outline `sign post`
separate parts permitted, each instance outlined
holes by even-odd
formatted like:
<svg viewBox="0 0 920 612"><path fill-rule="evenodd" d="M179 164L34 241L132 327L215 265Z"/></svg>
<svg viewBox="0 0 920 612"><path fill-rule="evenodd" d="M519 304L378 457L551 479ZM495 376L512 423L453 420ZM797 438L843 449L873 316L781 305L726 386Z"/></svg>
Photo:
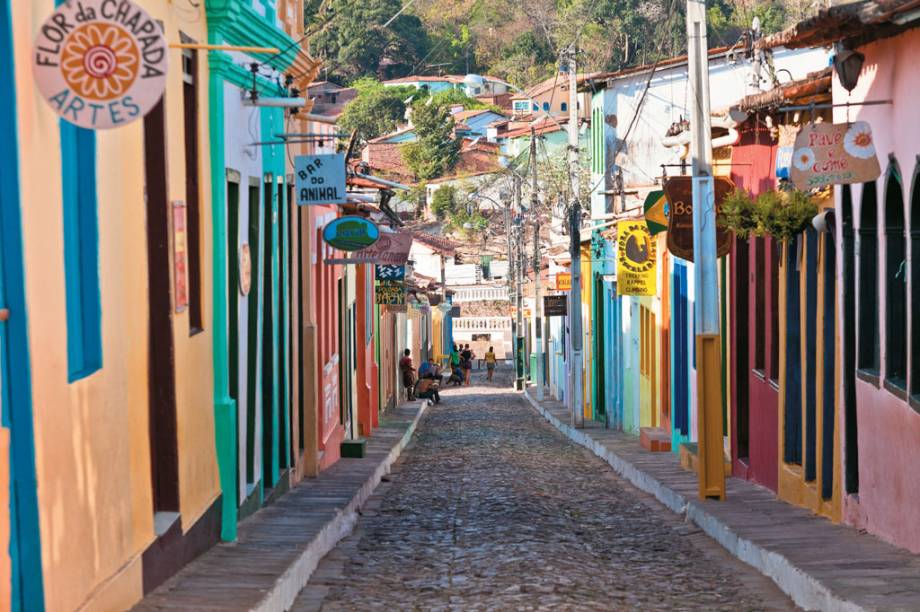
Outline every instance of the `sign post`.
<svg viewBox="0 0 920 612"><path fill-rule="evenodd" d="M295 187L297 194L297 204L302 205L313 205L346 204L346 181L345 158L344 154L326 154L297 156L294 160L295 170Z"/></svg>
<svg viewBox="0 0 920 612"><path fill-rule="evenodd" d="M697 402L699 453L698 494L700 498L725 499L721 401L721 352L715 188L712 172L711 112L710 107L706 4L704 0L688 0L686 14L691 110L690 116L692 165L692 245L694 258L695 326L697 365ZM671 220L677 215L676 205L671 207Z"/></svg>
<svg viewBox="0 0 920 612"><path fill-rule="evenodd" d="M617 226L617 274L618 278L617 287L617 295L653 296L657 294L656 255L656 244L651 235L645 222L639 221L620 221Z"/></svg>
<svg viewBox="0 0 920 612"><path fill-rule="evenodd" d="M664 190L669 206L667 245L670 252L676 256L689 261L694 261L694 184L691 176L672 177L665 183ZM728 194L734 189L734 185L727 177L714 177L715 205L717 210ZM716 226L717 257L725 256L730 252L732 241L731 230Z"/></svg>
<svg viewBox="0 0 920 612"><path fill-rule="evenodd" d="M161 25L143 9L130 0L81 0L81 2L62 2L38 30L33 53L33 70L39 91L56 112L66 121L87 129L106 129L124 126L146 115L161 99L166 87L168 52Z"/></svg>
<svg viewBox="0 0 920 612"><path fill-rule="evenodd" d="M807 125L797 135L791 160L790 179L798 189L809 190L835 184L848 184L874 181L881 173L870 125L863 121L846 124L812 123Z"/></svg>
<svg viewBox="0 0 920 612"><path fill-rule="evenodd" d="M344 251L359 251L372 245L380 239L380 231L377 225L364 217L354 216L346 216L334 219L323 228L323 238L325 242L334 248Z"/></svg>

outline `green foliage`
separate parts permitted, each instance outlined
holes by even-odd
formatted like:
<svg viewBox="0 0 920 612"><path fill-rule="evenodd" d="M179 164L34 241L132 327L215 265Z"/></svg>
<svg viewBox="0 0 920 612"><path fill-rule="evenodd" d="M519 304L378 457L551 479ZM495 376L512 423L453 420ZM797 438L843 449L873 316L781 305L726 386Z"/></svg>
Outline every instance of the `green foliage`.
<svg viewBox="0 0 920 612"><path fill-rule="evenodd" d="M442 185L433 194L430 206L432 212L438 220L446 221L445 228L448 232L458 233L466 237L470 237L482 232L488 225L488 219L470 202L468 193L457 186L449 185Z"/></svg>
<svg viewBox="0 0 920 612"><path fill-rule="evenodd" d="M780 240L788 240L800 234L810 226L813 218L819 211L818 207L807 193L796 191L785 192L767 191L760 194L754 201L748 193L742 190L736 190L727 196L720 208L719 224L731 230L741 238L769 235Z"/></svg>
<svg viewBox="0 0 920 612"><path fill-rule="evenodd" d="M741 189L736 189L730 193L720 205L718 224L732 230L739 238L746 239L752 234L756 234L758 227L754 203L749 193Z"/></svg>
<svg viewBox="0 0 920 612"><path fill-rule="evenodd" d="M578 38L580 69L587 71L617 70L686 53L686 32L683 3L670 0L530 0L523 4L516 0L418 0L386 29L381 26L401 8L402 0L307 0L306 15L314 54L324 59L327 71L342 80L361 75L376 75L383 79L407 74L470 73L490 74L526 87L556 74L559 51ZM708 1L709 39L712 46L732 46L758 16L763 34L769 34L809 15L818 5L809 0L712 0Z"/></svg>
<svg viewBox="0 0 920 612"><path fill-rule="evenodd" d="M758 223L763 228L763 232L781 240L788 240L800 234L810 226L813 218L818 214L819 209L809 195L801 191L794 190L790 192L766 192L757 198Z"/></svg>
<svg viewBox="0 0 920 612"><path fill-rule="evenodd" d="M449 215L456 214L459 204L458 191L456 187L449 185L443 185L434 192L432 197L431 208L432 213L439 219L443 219Z"/></svg>
<svg viewBox="0 0 920 612"><path fill-rule="evenodd" d="M334 3L324 3L318 6L314 3L308 3L306 10L307 32L318 32L311 38L311 51L324 61L325 69L339 77L348 79L364 75L375 75L385 78L407 74L417 62L425 56L429 49L429 41L426 30L418 17L405 13L396 18L386 29L382 26L402 8L402 0L338 0Z"/></svg>
<svg viewBox="0 0 920 612"><path fill-rule="evenodd" d="M462 105L465 110L472 110L494 108L474 98L467 96L464 90L458 88L444 90L431 94L432 100L430 104L444 108L456 105ZM417 107L422 105L429 104L426 98L420 98L413 103Z"/></svg>
<svg viewBox="0 0 920 612"><path fill-rule="evenodd" d="M345 106L338 125L346 131L357 130L359 139L362 143L394 130L403 118L406 110L405 99L417 91L412 87L386 87L374 79L362 78L353 82L352 86L358 90L358 95Z"/></svg>
<svg viewBox="0 0 920 612"><path fill-rule="evenodd" d="M414 106L412 118L417 138L415 142L407 143L401 147L403 159L418 179L425 180L434 179L450 171L456 163L459 156L461 141L453 138L454 123L447 108L432 104L421 103Z"/></svg>

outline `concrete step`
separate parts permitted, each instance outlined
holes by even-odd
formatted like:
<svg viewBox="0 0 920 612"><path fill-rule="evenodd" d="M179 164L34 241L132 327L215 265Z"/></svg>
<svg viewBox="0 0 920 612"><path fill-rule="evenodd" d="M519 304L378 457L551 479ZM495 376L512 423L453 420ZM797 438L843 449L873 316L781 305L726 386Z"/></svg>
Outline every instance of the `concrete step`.
<svg viewBox="0 0 920 612"><path fill-rule="evenodd" d="M671 452L671 437L669 432L661 428L644 427L640 429L640 443L643 447L652 452Z"/></svg>

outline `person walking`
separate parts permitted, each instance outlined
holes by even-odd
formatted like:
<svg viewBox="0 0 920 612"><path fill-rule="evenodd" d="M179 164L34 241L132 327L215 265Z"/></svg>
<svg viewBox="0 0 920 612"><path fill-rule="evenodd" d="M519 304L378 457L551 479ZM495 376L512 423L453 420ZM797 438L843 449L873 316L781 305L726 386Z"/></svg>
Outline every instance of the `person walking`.
<svg viewBox="0 0 920 612"><path fill-rule="evenodd" d="M463 351L461 353L461 365L464 375L464 382L468 387L470 384L473 355L474 355L470 348L469 344L466 344Z"/></svg>
<svg viewBox="0 0 920 612"><path fill-rule="evenodd" d="M485 355L485 359L487 370L487 380L492 381L494 372L496 365L496 357L494 351L494 347L490 346L488 351Z"/></svg>
<svg viewBox="0 0 920 612"><path fill-rule="evenodd" d="M414 394L415 380L415 369L412 364L411 353L410 349L404 349L404 356L400 359L399 366L402 378L403 385L406 390L407 397L407 401L413 401L415 398Z"/></svg>

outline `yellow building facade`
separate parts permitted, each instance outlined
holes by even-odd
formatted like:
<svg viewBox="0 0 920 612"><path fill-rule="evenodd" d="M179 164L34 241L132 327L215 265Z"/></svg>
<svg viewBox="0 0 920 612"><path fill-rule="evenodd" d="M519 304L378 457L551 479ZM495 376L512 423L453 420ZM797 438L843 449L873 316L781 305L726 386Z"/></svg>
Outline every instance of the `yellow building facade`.
<svg viewBox="0 0 920 612"><path fill-rule="evenodd" d="M168 49L167 88L161 104L144 118L110 130L83 130L63 122L39 92L32 69L33 44L38 31L54 9L53 0L17 0L8 4L15 78L21 230L34 434L35 475L42 575L42 602L13 599L11 607L25 609L123 609L132 605L194 555L217 540L220 504L212 409L211 255L209 179L206 52ZM167 0L137 0L163 26L167 43L207 41L204 3L180 3ZM0 521L0 538L8 533L9 519ZM11 573L8 561L0 572Z"/></svg>

